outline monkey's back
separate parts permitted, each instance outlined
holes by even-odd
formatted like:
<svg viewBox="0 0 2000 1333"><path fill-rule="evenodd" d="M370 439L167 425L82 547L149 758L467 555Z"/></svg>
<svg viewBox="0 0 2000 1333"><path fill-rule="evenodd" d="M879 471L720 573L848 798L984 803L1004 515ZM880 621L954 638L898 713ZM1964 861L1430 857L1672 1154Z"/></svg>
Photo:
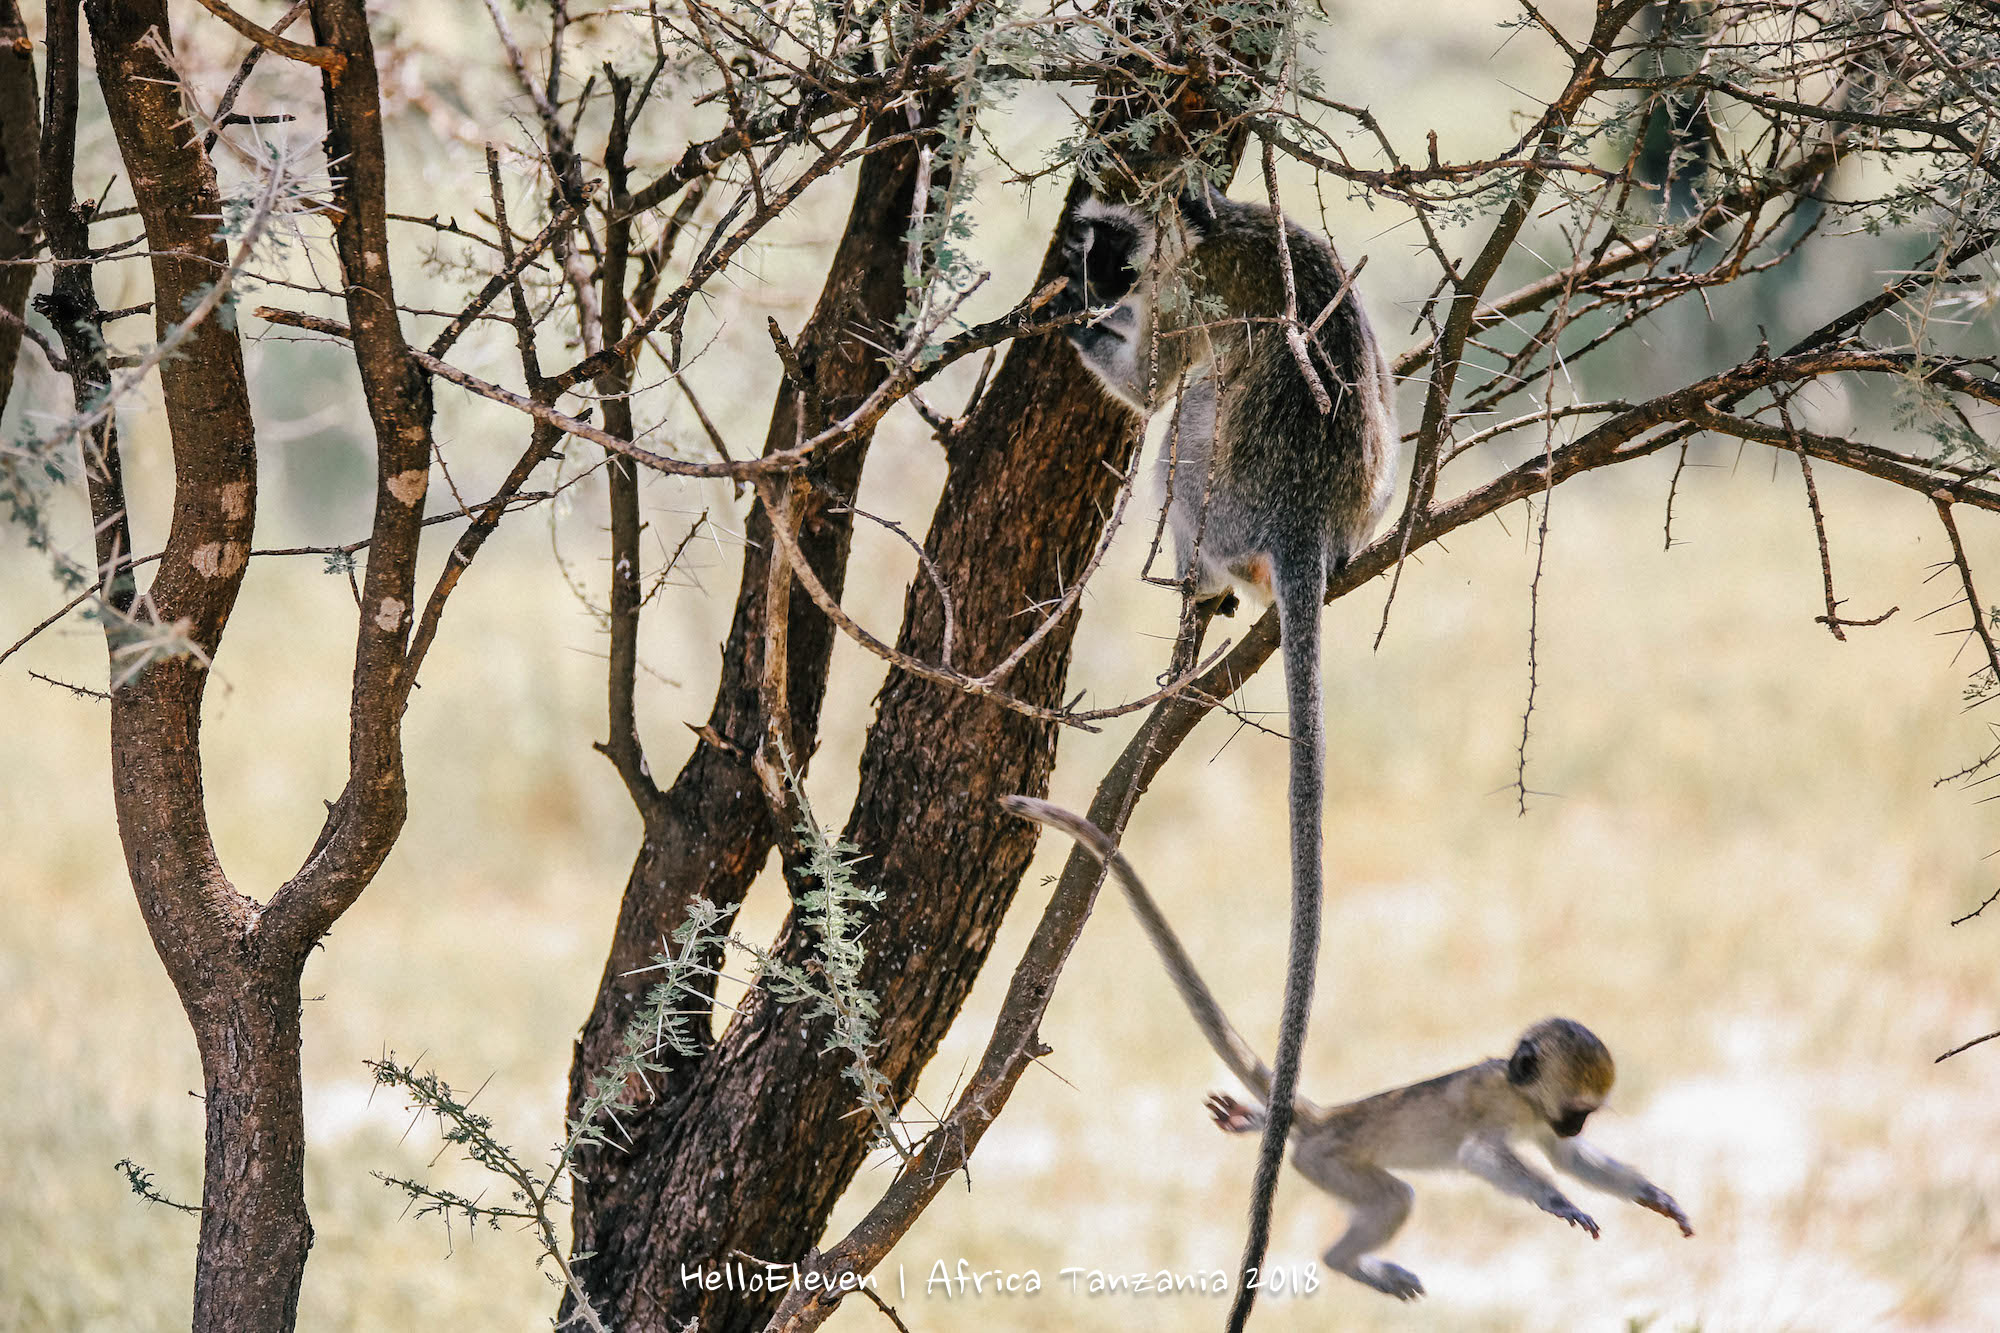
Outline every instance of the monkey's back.
<svg viewBox="0 0 2000 1333"><path fill-rule="evenodd" d="M1209 477L1190 477L1193 493L1176 488L1198 513L1203 482L1207 490L1203 546L1225 564L1241 554L1304 551L1317 542L1331 570L1366 543L1390 498L1396 447L1388 371L1355 289L1341 293L1341 268L1327 240L1295 224L1286 226L1299 320L1308 328L1338 293L1341 301L1308 341L1313 365L1334 406L1323 414L1288 345L1281 320L1222 319L1179 335L1210 340L1209 386L1215 420L1215 455ZM1268 207L1217 199L1214 223L1204 230L1192 254L1193 321L1216 320L1215 307L1284 312L1285 296Z"/></svg>
<svg viewBox="0 0 2000 1333"><path fill-rule="evenodd" d="M1533 1109L1507 1082L1505 1061L1492 1060L1321 1111L1303 1140L1320 1139L1349 1157L1391 1169L1446 1169L1456 1165L1457 1148L1469 1127L1502 1125L1524 1131L1536 1123Z"/></svg>

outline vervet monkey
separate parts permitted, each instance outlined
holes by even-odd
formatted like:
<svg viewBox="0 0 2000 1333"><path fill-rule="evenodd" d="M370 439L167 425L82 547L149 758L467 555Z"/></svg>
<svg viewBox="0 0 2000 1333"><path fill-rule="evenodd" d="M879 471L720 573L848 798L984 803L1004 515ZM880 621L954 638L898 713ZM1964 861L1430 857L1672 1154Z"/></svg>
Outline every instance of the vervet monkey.
<svg viewBox="0 0 2000 1333"><path fill-rule="evenodd" d="M1686 1237L1694 1232L1676 1201L1634 1169L1599 1152L1579 1138L1587 1118L1601 1106L1616 1076L1610 1051L1587 1028L1569 1019L1549 1017L1523 1032L1510 1058L1488 1060L1441 1076L1327 1109L1295 1096L1290 1131L1294 1165L1307 1179L1353 1208L1348 1230L1322 1255L1328 1267L1388 1295L1409 1301L1423 1294L1422 1282L1407 1268L1369 1256L1392 1238L1409 1216L1415 1191L1391 1169L1462 1169L1597 1237L1599 1225L1512 1150L1514 1140L1533 1141L1555 1167L1593 1187L1624 1198L1674 1221ZM1199 1027L1220 1058L1266 1107L1273 1095L1274 1076L1225 1016L1150 894L1108 837L1092 823L1048 802L1008 795L1001 803L1012 812L1064 831L1110 868ZM1272 1117L1262 1108L1247 1107L1226 1094L1213 1094L1207 1104L1219 1127L1234 1133L1266 1128Z"/></svg>
<svg viewBox="0 0 2000 1333"><path fill-rule="evenodd" d="M1103 308L1103 314L1066 330L1086 365L1115 396L1148 417L1175 395L1179 399L1161 465L1180 578L1192 579L1197 600L1224 599L1239 582L1277 604L1290 727L1291 935L1270 1113L1254 1183L1243 1273L1261 1265L1298 1074L1316 967L1322 894L1323 731L1319 625L1328 578L1368 541L1391 496L1398 441L1392 415L1392 375L1331 244L1263 205L1235 202L1202 183L1186 191L1163 219L1123 201L1092 195L1073 210L1065 235L1065 308ZM1255 1295L1245 1282L1231 1316L1230 1329L1240 1329Z"/></svg>

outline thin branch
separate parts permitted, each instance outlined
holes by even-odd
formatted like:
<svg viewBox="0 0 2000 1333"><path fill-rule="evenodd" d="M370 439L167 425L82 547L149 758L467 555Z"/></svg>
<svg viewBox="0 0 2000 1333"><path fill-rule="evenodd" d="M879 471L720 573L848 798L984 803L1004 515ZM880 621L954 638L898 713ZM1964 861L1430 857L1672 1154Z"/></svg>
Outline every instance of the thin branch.
<svg viewBox="0 0 2000 1333"><path fill-rule="evenodd" d="M943 622L941 634L940 665L948 669L952 667L952 655L956 629L955 604L945 580L927 551L899 522L858 509L850 503L844 503L828 512L844 512L875 523L891 532L912 549L940 602Z"/></svg>
<svg viewBox="0 0 2000 1333"><path fill-rule="evenodd" d="M1270 141L1265 139L1262 149L1262 168L1271 210L1284 297L1283 320L1285 341L1320 413L1324 416L1333 412L1334 402L1314 365L1298 320L1298 298L1289 242L1287 221L1282 209L1275 166L1275 155Z"/></svg>
<svg viewBox="0 0 2000 1333"><path fill-rule="evenodd" d="M337 78L345 69L346 57L339 51L323 46L303 44L284 38L244 17L221 0L198 0L202 7L262 49L283 58L312 65L327 71L330 76Z"/></svg>
<svg viewBox="0 0 2000 1333"><path fill-rule="evenodd" d="M1996 888L1991 894L1976 907L1967 913L1950 921L1949 924L1954 927L1981 916L1987 907L1991 906L1996 900L2000 900L2000 888Z"/></svg>
<svg viewBox="0 0 2000 1333"><path fill-rule="evenodd" d="M1983 1043L2000 1037L2000 1031L1996 1031L1963 1043L1943 1053L1935 1059L1933 1063L1939 1063Z"/></svg>
<svg viewBox="0 0 2000 1333"><path fill-rule="evenodd" d="M27 674L33 679L66 691L78 698L100 702L110 702L113 697L110 693L93 689L55 678L36 671L30 670Z"/></svg>
<svg viewBox="0 0 2000 1333"><path fill-rule="evenodd" d="M1830 551L1824 517L1809 460L1806 454L1794 445L1801 470L1816 538L1822 575L1825 615L1816 619L1827 626L1836 641L1847 641L1838 612L1839 602L1836 596L1830 559ZM1789 412L1781 401L1779 411L1787 434L1797 436Z"/></svg>
<svg viewBox="0 0 2000 1333"><path fill-rule="evenodd" d="M578 203L566 203L542 230L516 254L504 260L502 269L490 276L481 288L430 344L428 351L432 357L443 357L463 333L502 292L519 286L519 276L564 235L578 216L582 205ZM586 199L596 192L592 182L584 188ZM508 238L503 217L500 232L503 242Z"/></svg>
<svg viewBox="0 0 2000 1333"><path fill-rule="evenodd" d="M1990 615L1975 591L1972 570L1951 511L1954 497L1950 490L1940 490L1931 495L1939 518L1949 538L1955 563L1960 577L1973 632L1977 635L1986 653L1988 669L1995 683L2000 685L2000 647L1996 647L1990 623Z"/></svg>
<svg viewBox="0 0 2000 1333"><path fill-rule="evenodd" d="M1076 605L1084 589L1104 559L1119 528L1129 499L1134 489L1132 475L1122 478L1117 501L1090 558L1083 569L1064 591L1056 606L1010 654L981 678L982 682L996 684L1005 678L1060 622Z"/></svg>
<svg viewBox="0 0 2000 1333"><path fill-rule="evenodd" d="M1476 329L1489 328L1555 300L1565 290L1585 286L1644 263L1656 262L1668 254L1693 245L1774 197L1806 188L1829 173L1849 151L1847 139L1837 134L1794 161L1762 177L1754 184L1719 196L1699 214L1674 227L1663 227L1640 241L1616 243L1602 255L1549 274L1479 307L1473 324ZM1393 365L1398 379L1411 375L1431 360L1439 340L1434 337L1396 356Z"/></svg>
<svg viewBox="0 0 2000 1333"><path fill-rule="evenodd" d="M680 476L750 478L794 470L805 463L807 455L799 451L781 451L755 459L714 463L693 463L663 455L616 436L588 422L555 409L544 402L501 388L414 347L408 353L410 360L423 369L477 395L520 411L566 434L591 441L663 473ZM259 306L250 313L269 322L346 339L351 336L348 326L340 321L285 309Z"/></svg>
<svg viewBox="0 0 2000 1333"><path fill-rule="evenodd" d="M219 138L222 127L227 123L242 89L267 47L253 42L218 102L211 117L211 125L204 135L203 152L211 151ZM279 35L310 8L311 0L296 0L271 30L273 36Z"/></svg>
<svg viewBox="0 0 2000 1333"><path fill-rule="evenodd" d="M1635 0L1600 4L1590 41L1574 61L1566 86L1545 112L1532 166L1523 172L1513 193L1472 262L1451 282L1452 296L1443 327L1434 341L1437 350L1424 401L1409 489L1397 527L1407 551L1409 533L1430 505L1438 479L1439 463L1450 427L1450 401L1466 343L1477 327L1484 295L1519 236L1542 189L1568 123L1603 81L1604 52L1642 4ZM1382 638L1403 570L1400 561L1385 600L1377 642ZM1550 300L1574 290L1573 275L1547 292ZM1398 374L1409 374L1399 359Z"/></svg>
<svg viewBox="0 0 2000 1333"><path fill-rule="evenodd" d="M448 598L533 471L552 454L562 435L552 427L538 423L532 428L530 445L518 459L492 498L470 514L472 521L456 541L433 588L412 637L401 685L406 699L413 688L422 663L435 637Z"/></svg>
<svg viewBox="0 0 2000 1333"><path fill-rule="evenodd" d="M1206 663L1144 697L1110 708L1080 711L1044 708L1003 692L985 680L925 662L884 642L855 622L825 588L797 544L795 535L781 526L774 526L773 533L792 566L793 575L823 614L855 642L894 667L927 680L988 699L1010 710L1034 718L1093 732L1099 729L1090 724L1146 708L1187 688ZM758 476L758 493L771 505L770 490L780 482L774 477ZM1211 662L1228 649L1227 641L1212 653Z"/></svg>
<svg viewBox="0 0 2000 1333"><path fill-rule="evenodd" d="M871 1287L864 1286L859 1289L863 1295L867 1297L890 1322L897 1333L912 1333L900 1317L895 1307L887 1303L885 1299Z"/></svg>

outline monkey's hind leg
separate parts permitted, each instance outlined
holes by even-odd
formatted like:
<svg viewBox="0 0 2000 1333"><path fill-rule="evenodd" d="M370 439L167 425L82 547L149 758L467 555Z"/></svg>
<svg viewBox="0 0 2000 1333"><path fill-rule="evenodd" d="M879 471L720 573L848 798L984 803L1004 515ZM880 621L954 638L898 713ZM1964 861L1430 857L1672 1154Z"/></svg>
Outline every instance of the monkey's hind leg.
<svg viewBox="0 0 2000 1333"><path fill-rule="evenodd" d="M1210 608L1210 614L1217 617L1233 618L1240 608L1240 598L1233 588L1204 599Z"/></svg>
<svg viewBox="0 0 2000 1333"><path fill-rule="evenodd" d="M1347 1230L1322 1256L1328 1267L1385 1294L1407 1301L1424 1295L1423 1283L1413 1272L1397 1264L1368 1255L1388 1243L1402 1227L1412 1210L1414 1191L1409 1184L1383 1168L1345 1161L1335 1155L1310 1152L1310 1145L1302 1145L1293 1162L1314 1183L1350 1205L1353 1211Z"/></svg>
<svg viewBox="0 0 2000 1333"><path fill-rule="evenodd" d="M1204 1103L1218 1128L1228 1133L1261 1132L1267 1119L1266 1113L1261 1106L1248 1106L1227 1093L1211 1093Z"/></svg>

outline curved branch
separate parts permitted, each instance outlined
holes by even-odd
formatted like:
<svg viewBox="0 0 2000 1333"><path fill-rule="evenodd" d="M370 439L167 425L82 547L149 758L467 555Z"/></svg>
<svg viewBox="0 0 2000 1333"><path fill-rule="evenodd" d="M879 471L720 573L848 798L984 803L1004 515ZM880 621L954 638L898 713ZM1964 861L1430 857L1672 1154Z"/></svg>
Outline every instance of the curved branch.
<svg viewBox="0 0 2000 1333"><path fill-rule="evenodd" d="M772 531L801 586L824 615L859 645L897 669L926 680L990 700L1007 709L1035 719L1095 732L1100 728L1090 724L1137 711L1184 691L1207 664L1188 672L1142 698L1108 708L1082 711L1046 708L1021 699L996 688L988 677L975 677L921 660L879 639L851 618L818 579L797 543L796 535L778 520L782 503L773 499L770 488L783 484L773 478L758 478L759 497L773 517ZM1215 653L1226 650L1226 641Z"/></svg>
<svg viewBox="0 0 2000 1333"><path fill-rule="evenodd" d="M220 0L198 0L202 7L259 47L275 55L321 68L336 77L345 69L347 59L342 53L329 47L303 44L289 40L249 20Z"/></svg>

